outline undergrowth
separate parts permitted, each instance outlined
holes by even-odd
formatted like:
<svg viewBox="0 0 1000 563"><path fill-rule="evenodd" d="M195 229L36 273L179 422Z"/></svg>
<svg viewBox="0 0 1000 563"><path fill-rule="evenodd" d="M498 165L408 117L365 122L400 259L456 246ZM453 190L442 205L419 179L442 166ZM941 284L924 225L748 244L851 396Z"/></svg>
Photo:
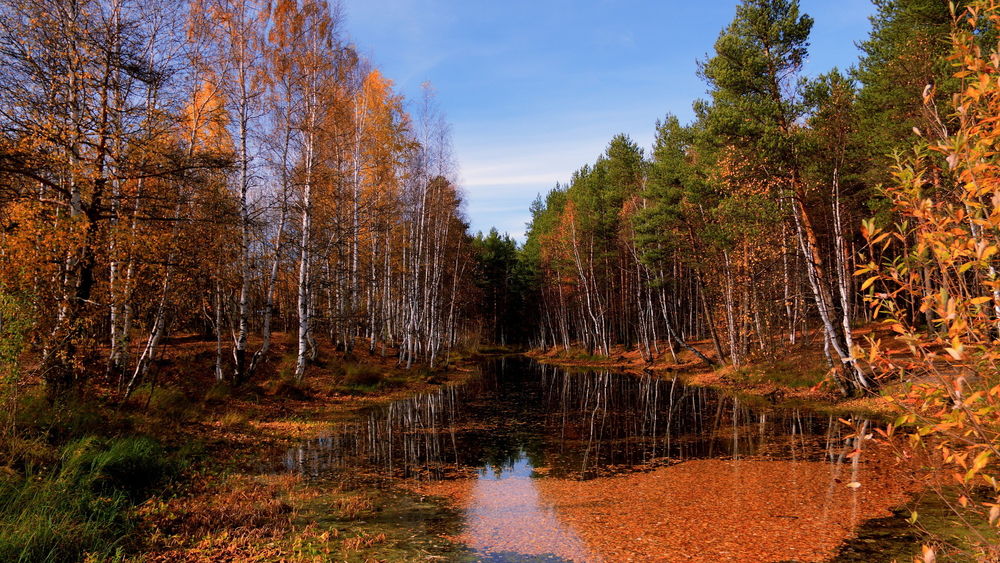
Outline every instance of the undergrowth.
<svg viewBox="0 0 1000 563"><path fill-rule="evenodd" d="M10 474L0 478L0 561L49 562L80 560L86 558L101 560L122 560L129 547L126 539L136 523L130 511L176 471L178 464L166 455L158 442L146 437L103 439L91 436L69 442L61 450L61 457L55 466L46 468L27 467L22 475Z"/></svg>

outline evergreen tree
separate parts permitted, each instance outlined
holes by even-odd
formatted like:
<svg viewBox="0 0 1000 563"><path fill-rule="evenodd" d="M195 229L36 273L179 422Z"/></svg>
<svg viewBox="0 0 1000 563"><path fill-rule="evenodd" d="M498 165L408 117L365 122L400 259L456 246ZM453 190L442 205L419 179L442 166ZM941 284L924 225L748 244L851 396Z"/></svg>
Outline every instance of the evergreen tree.
<svg viewBox="0 0 1000 563"><path fill-rule="evenodd" d="M949 39L952 28L953 15L948 2L940 0L873 0L877 12L871 17L872 29L869 38L858 45L863 54L853 75L861 86L858 96L859 126L855 132L864 148L869 167L865 175L870 184L883 183L890 178L894 153L912 146L916 138L913 131L915 127L934 138L946 134L936 124L936 115L946 116L945 106L959 87L951 62L947 60L950 49ZM936 94L934 103L925 103L924 94L929 85ZM955 2L956 13L960 13L967 1Z"/></svg>
<svg viewBox="0 0 1000 563"><path fill-rule="evenodd" d="M492 342L502 345L521 342L524 336L525 322L522 306L524 299L517 243L508 234L500 235L495 227L486 235L480 232L472 241L473 250L475 254L478 268L476 277L478 285L483 294L484 308L482 312Z"/></svg>
<svg viewBox="0 0 1000 563"><path fill-rule="evenodd" d="M824 332L827 354L837 370L845 375L840 379L849 393L870 383L854 358L848 318L838 324L837 319L846 309L842 295L833 291L835 275L829 265L829 253L821 244L815 213L809 206L809 193L803 175L802 154L802 128L795 124L805 111L799 74L807 54L809 34L814 20L800 13L797 0L742 0L732 23L723 31L715 45L716 55L701 65L701 73L709 85L712 101L699 107L710 133L730 155L727 168L746 177L747 192L754 195L762 189L790 212L809 283ZM738 322L729 312L730 336L740 331L732 327ZM742 213L743 209L736 207L724 210Z"/></svg>

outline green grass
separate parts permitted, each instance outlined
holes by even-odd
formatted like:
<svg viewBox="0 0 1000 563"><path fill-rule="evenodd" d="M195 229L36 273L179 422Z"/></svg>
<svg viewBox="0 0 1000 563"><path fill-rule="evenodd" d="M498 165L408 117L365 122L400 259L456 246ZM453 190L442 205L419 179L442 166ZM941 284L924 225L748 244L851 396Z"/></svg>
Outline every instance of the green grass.
<svg viewBox="0 0 1000 563"><path fill-rule="evenodd" d="M62 456L57 466L36 471L29 468L23 475L10 475L0 478L0 561L50 562L79 560L88 557L104 560L121 560L128 546L123 541L134 527L130 508L143 500L170 476L175 468L158 443L146 437L132 437L106 440L88 436L69 443L62 448Z"/></svg>
<svg viewBox="0 0 1000 563"><path fill-rule="evenodd" d="M825 378L828 371L824 365L811 365L807 362L797 362L793 360L787 361L778 361L761 365L756 369L746 373L746 377L751 381L757 383L772 382L778 385L790 388L810 388L820 383Z"/></svg>

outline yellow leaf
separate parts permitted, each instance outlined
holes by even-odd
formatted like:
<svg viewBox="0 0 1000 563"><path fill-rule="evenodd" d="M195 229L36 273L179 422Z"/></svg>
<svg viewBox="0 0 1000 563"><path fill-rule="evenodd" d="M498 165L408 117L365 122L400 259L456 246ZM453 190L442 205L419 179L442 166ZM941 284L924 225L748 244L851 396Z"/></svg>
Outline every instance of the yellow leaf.
<svg viewBox="0 0 1000 563"><path fill-rule="evenodd" d="M992 454L990 450L986 450L982 452L974 459L973 464L969 471L970 477L976 473L977 473L989 463L989 459Z"/></svg>

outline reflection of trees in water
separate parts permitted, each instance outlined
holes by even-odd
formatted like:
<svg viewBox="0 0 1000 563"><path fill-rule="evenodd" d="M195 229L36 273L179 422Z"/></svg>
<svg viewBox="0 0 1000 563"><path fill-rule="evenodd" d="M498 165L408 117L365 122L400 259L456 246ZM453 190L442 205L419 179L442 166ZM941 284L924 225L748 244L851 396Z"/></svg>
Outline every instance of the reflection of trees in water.
<svg viewBox="0 0 1000 563"><path fill-rule="evenodd" d="M383 408L372 409L360 422L341 425L331 434L307 441L288 451L285 464L287 468L301 471L311 476L319 476L329 471L350 468L393 476L409 477L424 474L437 478L443 477L449 466L456 467L460 459L456 437L462 399L468 390L462 386L446 386L433 393L423 394L391 403Z"/></svg>
<svg viewBox="0 0 1000 563"><path fill-rule="evenodd" d="M451 386L370 410L359 423L342 425L337 431L289 450L286 466L316 476L330 470L362 468L382 475L439 479L487 466L502 473L525 454L533 467L545 467L553 475L584 477L657 464L665 461L715 457L735 458L757 456L781 459L831 459L843 454L847 429L834 418L802 409L777 409L746 404L741 399L705 388L684 386L679 380L596 371L573 372L523 359L501 359L485 364L482 377L462 386Z"/></svg>
<svg viewBox="0 0 1000 563"><path fill-rule="evenodd" d="M548 366L540 366L547 401L546 434L550 442L550 463L555 453L575 459L577 471L589 476L610 465L641 466L664 460L757 456L781 459L821 459L836 456L843 447L846 428L833 417L802 409L779 409L749 405L739 398L702 387L687 387L676 378L667 380L649 375L626 375L608 372L570 373Z"/></svg>

